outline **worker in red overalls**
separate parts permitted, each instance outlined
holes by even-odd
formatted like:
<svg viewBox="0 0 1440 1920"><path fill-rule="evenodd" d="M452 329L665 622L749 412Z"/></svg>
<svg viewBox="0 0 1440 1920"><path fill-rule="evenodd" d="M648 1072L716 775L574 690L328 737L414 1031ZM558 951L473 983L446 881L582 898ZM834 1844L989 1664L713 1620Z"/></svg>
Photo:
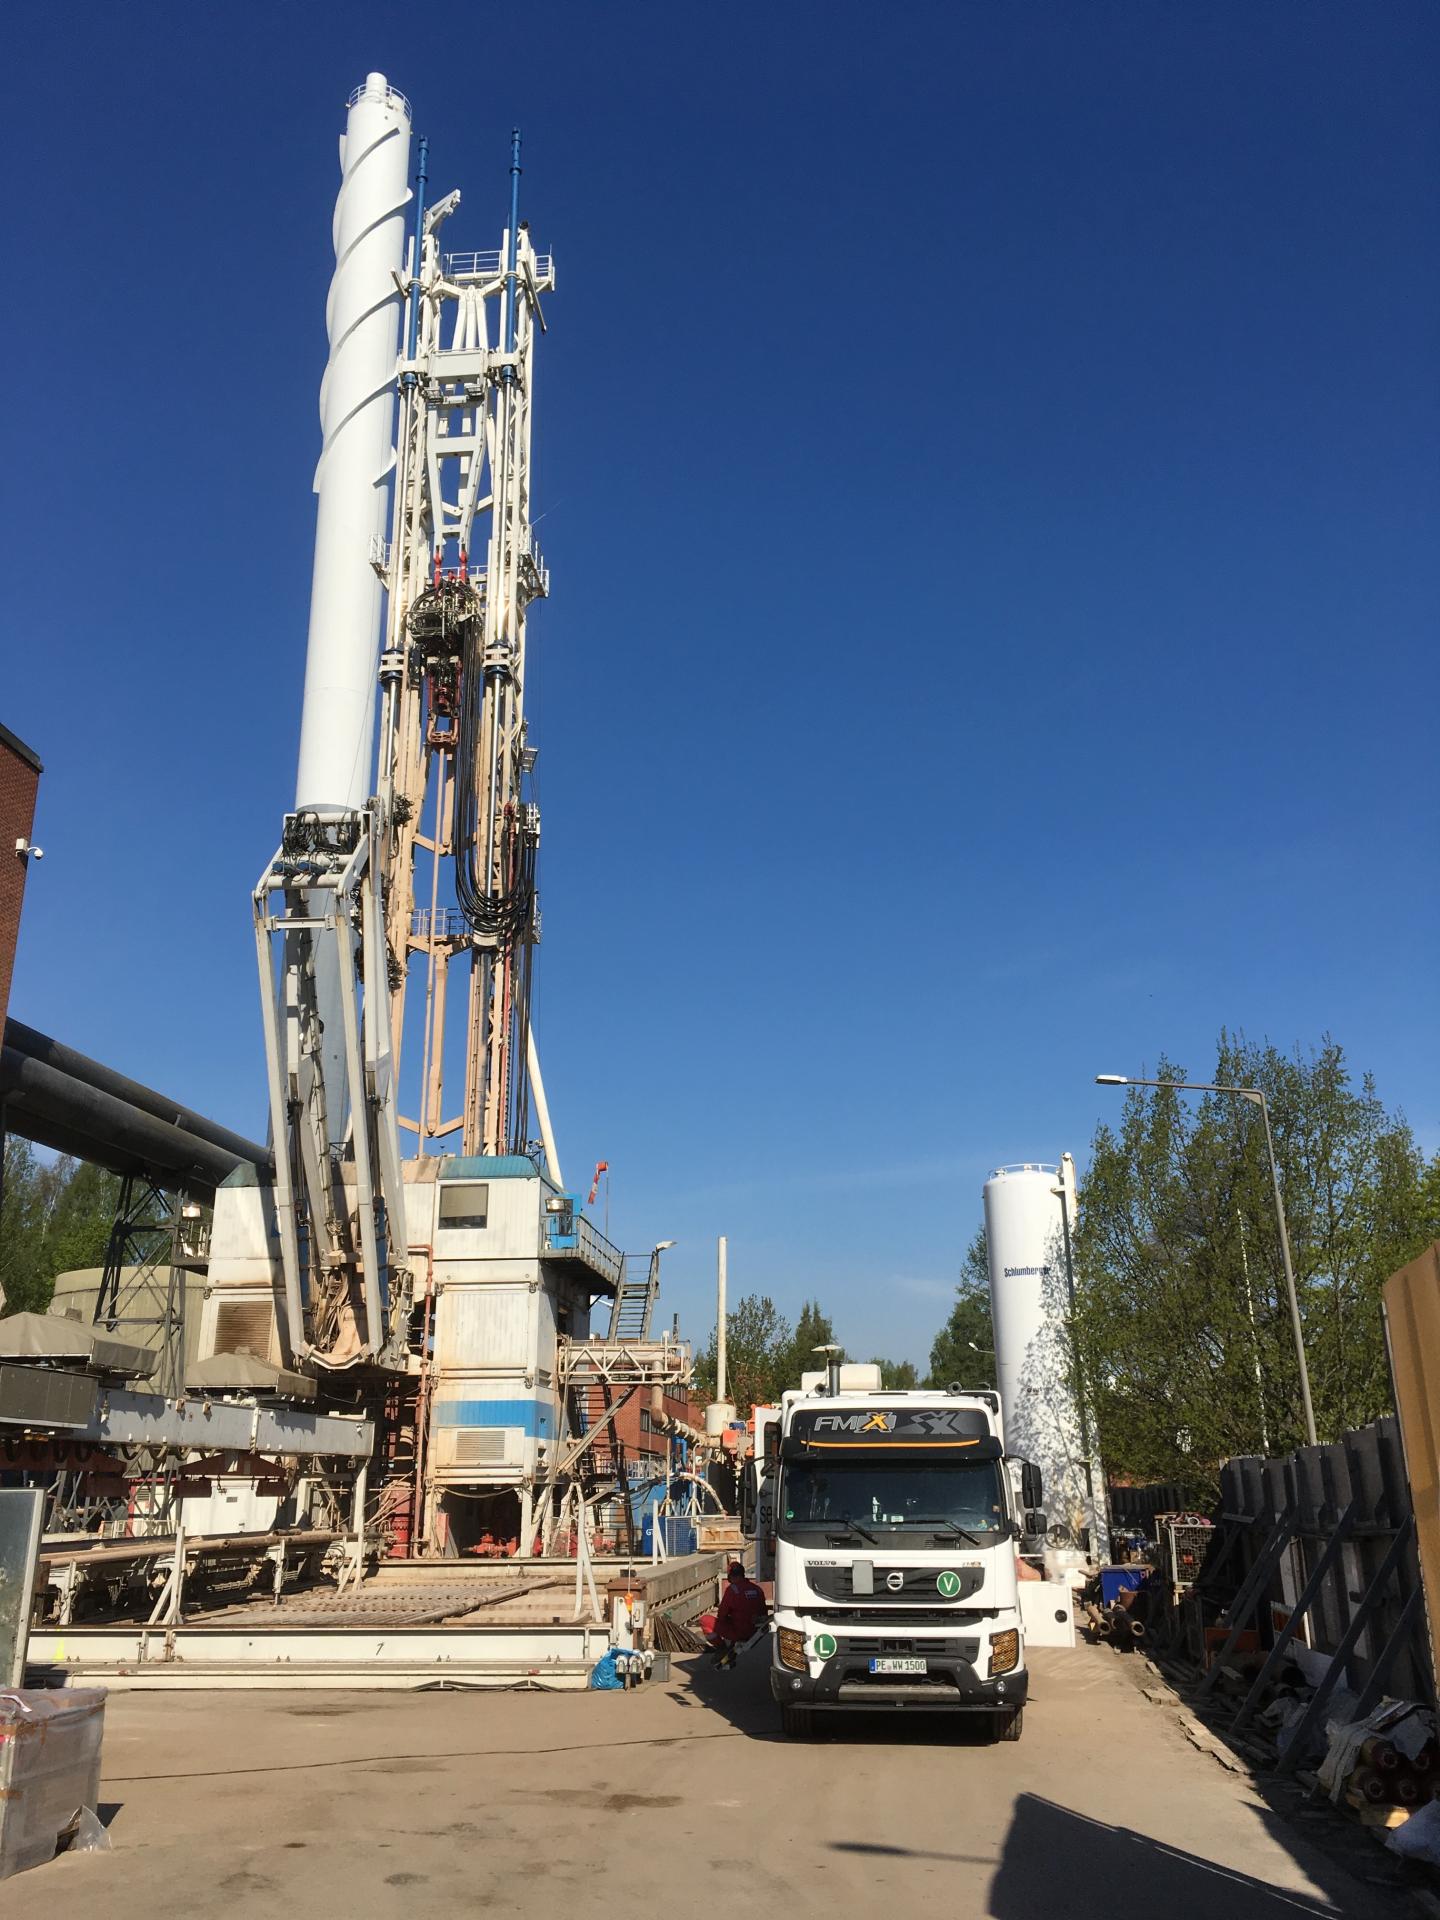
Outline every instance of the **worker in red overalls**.
<svg viewBox="0 0 1440 1920"><path fill-rule="evenodd" d="M729 1566L727 1583L720 1602L710 1643L715 1652L716 1668L734 1667L738 1646L750 1638L767 1617L768 1607L762 1589L748 1577L742 1562L736 1561Z"/></svg>

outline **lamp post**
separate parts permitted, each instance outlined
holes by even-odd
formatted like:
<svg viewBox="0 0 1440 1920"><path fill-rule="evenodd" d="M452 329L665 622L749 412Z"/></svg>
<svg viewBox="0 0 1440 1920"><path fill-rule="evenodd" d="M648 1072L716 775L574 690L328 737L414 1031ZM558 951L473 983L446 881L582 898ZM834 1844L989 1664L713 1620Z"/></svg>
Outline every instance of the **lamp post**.
<svg viewBox="0 0 1440 1920"><path fill-rule="evenodd" d="M1266 1095L1260 1088L1130 1078L1117 1075L1096 1075L1096 1085L1170 1089L1235 1095L1258 1107L1262 1115L1297 1360L1307 1443L1313 1446L1318 1443L1291 1250Z"/></svg>

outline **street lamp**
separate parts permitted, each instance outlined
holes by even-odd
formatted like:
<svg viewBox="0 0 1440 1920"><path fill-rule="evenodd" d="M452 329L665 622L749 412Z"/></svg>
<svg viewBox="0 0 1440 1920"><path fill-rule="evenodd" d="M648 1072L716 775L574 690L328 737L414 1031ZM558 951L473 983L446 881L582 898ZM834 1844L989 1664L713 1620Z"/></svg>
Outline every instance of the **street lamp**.
<svg viewBox="0 0 1440 1920"><path fill-rule="evenodd" d="M1312 1446L1318 1444L1290 1244L1266 1095L1260 1088L1139 1079L1116 1075L1096 1075L1096 1085L1170 1089L1235 1095L1258 1107L1262 1115L1298 1367L1307 1442Z"/></svg>

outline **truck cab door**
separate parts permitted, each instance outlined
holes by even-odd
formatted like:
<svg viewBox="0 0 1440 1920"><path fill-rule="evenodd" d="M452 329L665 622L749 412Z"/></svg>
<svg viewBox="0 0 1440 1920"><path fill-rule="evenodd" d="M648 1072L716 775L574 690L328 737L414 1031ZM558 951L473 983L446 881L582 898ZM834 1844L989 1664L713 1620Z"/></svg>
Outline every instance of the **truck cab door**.
<svg viewBox="0 0 1440 1920"><path fill-rule="evenodd" d="M780 1414L778 1409L756 1409L755 1414L755 1454L748 1467L753 1479L751 1532L755 1542L755 1562L754 1577L759 1581L773 1581L775 1572L776 1502L778 1495Z"/></svg>

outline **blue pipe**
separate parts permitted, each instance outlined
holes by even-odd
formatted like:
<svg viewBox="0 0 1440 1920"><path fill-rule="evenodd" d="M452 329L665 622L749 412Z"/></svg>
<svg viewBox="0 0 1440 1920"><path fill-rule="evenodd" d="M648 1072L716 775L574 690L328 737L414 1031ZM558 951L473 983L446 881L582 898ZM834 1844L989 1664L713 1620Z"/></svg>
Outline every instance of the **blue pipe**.
<svg viewBox="0 0 1440 1920"><path fill-rule="evenodd" d="M511 184L511 202L507 272L509 292L506 351L511 354L515 350L517 334L517 307L518 285L517 277L521 133L519 128L513 128L512 133ZM512 369L506 369L507 378L511 376Z"/></svg>
<svg viewBox="0 0 1440 1920"><path fill-rule="evenodd" d="M428 139L421 135L418 148L415 240L406 359L414 360L418 342L419 292L423 252L426 187L428 183ZM414 372L407 372L403 382L408 386L414 386L416 379Z"/></svg>

